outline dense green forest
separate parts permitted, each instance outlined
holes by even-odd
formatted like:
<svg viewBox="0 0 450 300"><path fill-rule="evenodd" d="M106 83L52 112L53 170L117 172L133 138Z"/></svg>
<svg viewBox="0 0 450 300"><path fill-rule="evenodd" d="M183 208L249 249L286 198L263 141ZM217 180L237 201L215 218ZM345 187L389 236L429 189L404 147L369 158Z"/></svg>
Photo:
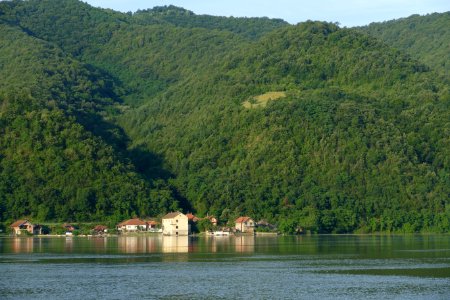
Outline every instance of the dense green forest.
<svg viewBox="0 0 450 300"><path fill-rule="evenodd" d="M29 0L0 2L0 210L0 222L28 216L40 220L116 220L131 216L155 216L177 208L201 215L214 214L223 222L246 215L276 223L283 232L293 232L299 227L315 232L449 232L450 226L450 86L445 71L449 56L427 56L416 47L401 47L366 29L343 29L334 24L308 21L294 26L283 21L264 18L234 18L199 16L185 9L169 6L129 13L122 13L95 8L76 0ZM416 19L416 24L428 23L427 32L436 32L449 25L448 14L434 14ZM445 35L435 34L432 44L446 45ZM386 32L404 20L386 24Z"/></svg>
<svg viewBox="0 0 450 300"><path fill-rule="evenodd" d="M406 18L380 23L373 23L368 26L360 28L365 32L382 40L393 47L404 50L413 57L423 62L446 75L448 78L450 75L450 29L448 25L450 22L450 12L445 13L439 13L430 14L425 16L415 15Z"/></svg>

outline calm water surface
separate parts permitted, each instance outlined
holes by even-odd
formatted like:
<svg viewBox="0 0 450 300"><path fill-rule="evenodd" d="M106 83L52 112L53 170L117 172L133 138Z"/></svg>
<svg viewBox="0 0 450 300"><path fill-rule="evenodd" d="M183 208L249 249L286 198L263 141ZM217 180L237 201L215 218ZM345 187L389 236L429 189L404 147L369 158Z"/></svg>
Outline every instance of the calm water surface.
<svg viewBox="0 0 450 300"><path fill-rule="evenodd" d="M0 299L249 299L410 299L450 299L450 235L372 236L347 235L343 236L259 237L246 236L238 237L164 237L155 235L135 237L64 237L20 238L6 237L0 238Z"/></svg>

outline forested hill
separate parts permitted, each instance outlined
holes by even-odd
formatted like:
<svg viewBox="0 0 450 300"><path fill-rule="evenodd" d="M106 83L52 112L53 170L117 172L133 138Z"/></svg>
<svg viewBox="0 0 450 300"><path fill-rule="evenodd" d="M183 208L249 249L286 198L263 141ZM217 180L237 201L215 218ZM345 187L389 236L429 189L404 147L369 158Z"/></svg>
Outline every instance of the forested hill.
<svg viewBox="0 0 450 300"><path fill-rule="evenodd" d="M155 7L151 9L143 10L138 10L133 16L133 22L136 22L140 24L154 24L166 22L180 27L191 28L204 28L214 30L226 30L243 36L249 38L258 38L268 32L280 27L286 26L289 24L285 21L280 19L258 18L246 18L220 17L205 15L197 15L190 11L178 7L172 6Z"/></svg>
<svg viewBox="0 0 450 300"><path fill-rule="evenodd" d="M1 70L2 111L0 117L3 132L0 153L2 221L25 215L41 219L82 220L157 215L176 208L193 211L199 215L214 214L223 222L245 214L275 222L286 233L299 227L316 232L391 231L448 231L450 227L450 109L449 82L424 63L356 30L340 28L331 23L307 22L294 26L279 20L198 16L189 11L171 6L125 14L95 8L76 0L0 1L0 23L4 32L0 46ZM82 148L93 143L88 154L70 156L73 147ZM51 122L38 121L50 113L60 117ZM27 179L39 178L27 185Z"/></svg>
<svg viewBox="0 0 450 300"><path fill-rule="evenodd" d="M147 181L135 171L126 148L127 139L122 129L107 120L116 113L120 101L114 93L112 78L74 59L52 44L32 36L18 26L11 26L1 21L0 26L0 213L0 222L22 217L31 217L37 221L54 220L83 221L108 219L115 221L134 215L150 215L169 208L173 204L177 205L168 187Z"/></svg>
<svg viewBox="0 0 450 300"><path fill-rule="evenodd" d="M382 40L396 48L404 50L413 57L442 72L448 77L450 74L450 12L444 13L436 13L423 16L415 15L406 18L379 23L373 23L368 26L360 28L365 32Z"/></svg>

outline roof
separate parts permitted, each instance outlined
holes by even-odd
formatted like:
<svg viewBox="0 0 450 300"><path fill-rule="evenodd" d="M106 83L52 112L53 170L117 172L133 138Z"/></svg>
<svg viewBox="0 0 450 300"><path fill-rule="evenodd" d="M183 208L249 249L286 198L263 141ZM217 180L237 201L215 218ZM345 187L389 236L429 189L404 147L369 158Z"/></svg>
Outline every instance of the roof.
<svg viewBox="0 0 450 300"><path fill-rule="evenodd" d="M20 227L18 226L25 224L23 223L29 222L30 224L32 223L27 220L17 220L17 221L11 224L10 227Z"/></svg>
<svg viewBox="0 0 450 300"><path fill-rule="evenodd" d="M197 221L201 219L197 217L191 213L190 213L186 214L186 215L189 221L197 222Z"/></svg>
<svg viewBox="0 0 450 300"><path fill-rule="evenodd" d="M156 225L159 223L156 221L153 220L145 222L150 225Z"/></svg>
<svg viewBox="0 0 450 300"><path fill-rule="evenodd" d="M213 216L207 216L206 219L209 219L211 221L215 220L216 221L218 220Z"/></svg>
<svg viewBox="0 0 450 300"><path fill-rule="evenodd" d="M97 231L103 231L108 228L107 227L107 226L102 225L98 225L94 227L94 230Z"/></svg>
<svg viewBox="0 0 450 300"><path fill-rule="evenodd" d="M118 224L118 226L122 226L131 225L138 226L147 225L147 223L137 218L133 218L135 219L130 219L125 221Z"/></svg>
<svg viewBox="0 0 450 300"><path fill-rule="evenodd" d="M271 225L267 220L263 219L258 222L256 223L259 225L263 226L267 226Z"/></svg>
<svg viewBox="0 0 450 300"><path fill-rule="evenodd" d="M173 213L169 213L165 215L162 219L170 219L175 217L183 213L179 212L171 212Z"/></svg>
<svg viewBox="0 0 450 300"><path fill-rule="evenodd" d="M252 220L251 218L246 216L241 216L243 217L238 217L240 218L236 219L235 223L244 223L250 220Z"/></svg>

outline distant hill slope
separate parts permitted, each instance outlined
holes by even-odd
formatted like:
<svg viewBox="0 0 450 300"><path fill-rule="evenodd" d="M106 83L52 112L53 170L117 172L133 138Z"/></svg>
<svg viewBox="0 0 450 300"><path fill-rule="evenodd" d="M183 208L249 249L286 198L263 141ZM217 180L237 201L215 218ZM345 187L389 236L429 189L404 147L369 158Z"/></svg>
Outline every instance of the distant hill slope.
<svg viewBox="0 0 450 300"><path fill-rule="evenodd" d="M363 31L384 41L388 44L396 48L404 50L413 57L442 72L450 77L450 12L445 13L435 13L423 16L413 15L409 17L380 23L373 23L368 26L360 28Z"/></svg>
<svg viewBox="0 0 450 300"><path fill-rule="evenodd" d="M142 178L119 150L126 141L116 126L110 124L102 117L108 110L113 112L115 102L108 84L108 79L68 56L58 49L44 41L33 38L19 28L0 24L0 104L0 220L4 221L26 216L40 220L82 221L91 220L117 220L134 215L152 215L164 208L158 205L158 191Z"/></svg>
<svg viewBox="0 0 450 300"><path fill-rule="evenodd" d="M169 6L155 7L151 9L143 10L138 10L133 16L133 21L143 25L146 25L166 22L180 27L189 28L203 28L211 30L224 30L232 32L248 38L255 39L260 37L269 32L281 27L289 25L286 21L280 19L258 18L245 18L223 17L204 15L196 15L191 11L171 5Z"/></svg>
<svg viewBox="0 0 450 300"><path fill-rule="evenodd" d="M79 206L79 219L92 219L98 216L113 218L128 215L158 214L182 207L200 215L213 214L225 223L242 214L275 222L283 232L293 232L299 227L314 232L431 231L446 232L450 230L450 103L449 82L425 64L375 38L351 29L341 29L332 23L308 22L293 26L275 20L259 19L252 20L198 16L177 7L157 8L132 15L94 8L75 0L26 1L0 2L0 20L6 33L1 35L0 56L6 80L0 87L6 100L22 89L39 102L34 106L23 105L11 114L7 104L2 104L5 127L10 133L0 148L1 164L26 162L24 168L2 166L1 186L6 192L1 205L7 216L37 214L41 204L52 212L42 218L64 218ZM37 150L27 146L25 137L16 146L14 136L29 136L32 126L20 121L29 112L41 110L62 112L64 119L51 123L54 138ZM63 171L42 171L51 162L67 163L65 148L78 140L83 145L96 140L96 150L79 166L77 158L71 166L75 183L56 181L72 173ZM59 140L70 122L82 132L56 150L50 142ZM28 174L45 174L30 190L24 178ZM262 24L258 33L240 32L247 22ZM17 207L12 206L24 193L35 199ZM46 152L54 153L58 159L28 159ZM103 199L112 199L108 211L99 211ZM50 202L42 196L48 190L57 192ZM94 191L80 191L91 182ZM77 199L93 204L84 209ZM111 164L97 166L106 160ZM47 169L57 170L57 165Z"/></svg>

